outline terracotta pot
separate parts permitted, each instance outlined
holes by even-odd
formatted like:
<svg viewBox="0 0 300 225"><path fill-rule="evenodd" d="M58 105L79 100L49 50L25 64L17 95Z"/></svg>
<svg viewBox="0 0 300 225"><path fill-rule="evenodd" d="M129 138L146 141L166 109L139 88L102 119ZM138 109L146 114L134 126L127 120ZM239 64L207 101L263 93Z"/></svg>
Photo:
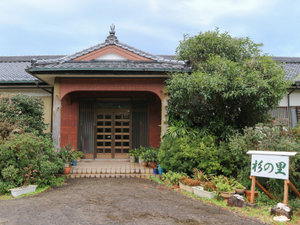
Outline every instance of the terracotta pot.
<svg viewBox="0 0 300 225"><path fill-rule="evenodd" d="M71 167L65 167L64 169L64 173L62 174L69 174L71 169Z"/></svg>
<svg viewBox="0 0 300 225"><path fill-rule="evenodd" d="M147 167L148 163L144 161L143 162L143 166L146 167Z"/></svg>
<svg viewBox="0 0 300 225"><path fill-rule="evenodd" d="M250 202L251 196L251 190L246 190L245 193L246 196L249 202ZM254 199L258 196L258 192L256 190L254 193Z"/></svg>
<svg viewBox="0 0 300 225"><path fill-rule="evenodd" d="M238 189L235 189L236 194L243 195L245 193L245 189L241 189L237 188Z"/></svg>

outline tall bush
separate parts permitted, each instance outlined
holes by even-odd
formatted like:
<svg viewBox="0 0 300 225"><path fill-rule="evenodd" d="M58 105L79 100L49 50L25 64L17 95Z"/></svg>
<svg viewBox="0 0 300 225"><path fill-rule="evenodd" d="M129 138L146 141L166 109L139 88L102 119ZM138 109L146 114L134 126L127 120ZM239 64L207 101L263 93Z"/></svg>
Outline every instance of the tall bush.
<svg viewBox="0 0 300 225"><path fill-rule="evenodd" d="M0 141L0 193L6 192L11 188L25 184L26 178L25 174L28 174L28 168L31 168L31 171L35 171L30 178L30 182L41 185L52 185L55 181L57 174L63 171L63 162L56 152L52 141L49 136L43 136L36 133L25 133L21 134L12 134L6 139Z"/></svg>
<svg viewBox="0 0 300 225"><path fill-rule="evenodd" d="M213 134L222 140L226 140L237 130L241 131L246 126L252 126L259 122L264 122L268 117L268 112L275 107L285 94L287 88L290 84L285 79L285 73L279 65L268 56L262 55L258 45L253 42L248 38L235 38L226 33L220 33L218 30L201 33L192 37L186 36L177 49L179 59L186 60L192 65L192 74L182 73L175 74L167 82L167 89L169 97L168 108L169 121L171 124L175 121L183 121L188 127L195 128L200 128Z"/></svg>
<svg viewBox="0 0 300 225"><path fill-rule="evenodd" d="M160 165L167 171L181 172L189 174L193 174L193 169L196 168L201 170L209 174L216 174L222 172L222 167L220 161L219 154L215 145L215 137L211 136L206 136L204 137L191 135L187 135L179 137L175 137L171 135L168 135L163 138L159 152L158 157Z"/></svg>
<svg viewBox="0 0 300 225"><path fill-rule="evenodd" d="M4 122L5 121L19 128L23 128L27 132L38 131L41 135L46 128L46 125L43 118L44 114L43 107L44 107L42 99L38 97L27 96L22 94L15 94L17 95L0 96L0 121Z"/></svg>

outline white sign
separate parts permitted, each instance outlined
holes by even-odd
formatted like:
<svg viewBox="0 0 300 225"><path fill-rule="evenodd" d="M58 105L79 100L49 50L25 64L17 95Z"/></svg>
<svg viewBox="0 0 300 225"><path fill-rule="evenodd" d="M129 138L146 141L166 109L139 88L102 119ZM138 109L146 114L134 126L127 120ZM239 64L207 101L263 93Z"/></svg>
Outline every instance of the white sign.
<svg viewBox="0 0 300 225"><path fill-rule="evenodd" d="M289 156L293 156L297 153L295 152L281 152L261 151L250 151L246 153L252 155L251 162L251 176L260 177L264 177L271 178L288 180L289 178Z"/></svg>

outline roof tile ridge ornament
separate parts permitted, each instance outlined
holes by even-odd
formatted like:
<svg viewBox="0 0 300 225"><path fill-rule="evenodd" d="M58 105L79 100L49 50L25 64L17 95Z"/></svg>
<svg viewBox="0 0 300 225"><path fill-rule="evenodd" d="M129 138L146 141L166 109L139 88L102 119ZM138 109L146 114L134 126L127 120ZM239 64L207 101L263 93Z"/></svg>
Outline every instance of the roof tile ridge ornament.
<svg viewBox="0 0 300 225"><path fill-rule="evenodd" d="M115 34L115 26L113 23L110 27L109 36L108 35L105 41L105 43L113 44L118 43L118 40Z"/></svg>

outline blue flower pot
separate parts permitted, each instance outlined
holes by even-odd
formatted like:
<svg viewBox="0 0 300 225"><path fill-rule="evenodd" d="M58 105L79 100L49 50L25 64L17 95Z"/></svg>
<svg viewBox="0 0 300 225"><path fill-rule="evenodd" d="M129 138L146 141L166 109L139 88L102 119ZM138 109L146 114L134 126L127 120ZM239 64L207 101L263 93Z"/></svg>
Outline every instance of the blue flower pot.
<svg viewBox="0 0 300 225"><path fill-rule="evenodd" d="M162 175L163 171L163 170L160 166L159 164L158 166L158 171L159 175Z"/></svg>
<svg viewBox="0 0 300 225"><path fill-rule="evenodd" d="M153 174L156 175L158 174L158 169L157 168L153 168Z"/></svg>
<svg viewBox="0 0 300 225"><path fill-rule="evenodd" d="M72 161L72 165L75 166L77 165L77 161Z"/></svg>

